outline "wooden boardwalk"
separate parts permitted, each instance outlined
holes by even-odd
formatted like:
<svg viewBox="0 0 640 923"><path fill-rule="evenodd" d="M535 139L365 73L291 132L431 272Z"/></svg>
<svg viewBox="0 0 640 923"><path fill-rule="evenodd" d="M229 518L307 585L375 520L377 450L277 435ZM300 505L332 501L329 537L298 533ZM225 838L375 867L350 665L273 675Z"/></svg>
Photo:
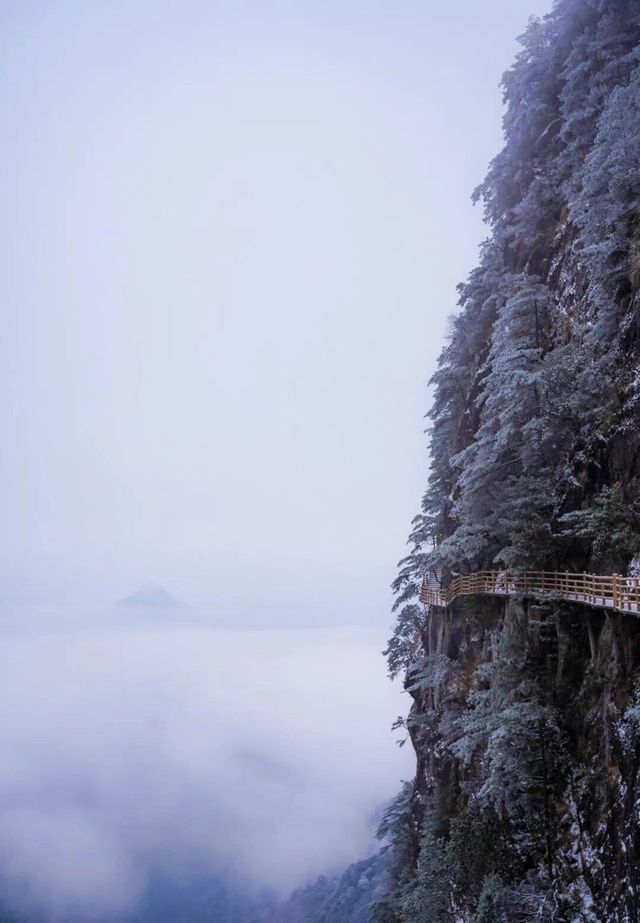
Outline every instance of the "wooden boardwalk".
<svg viewBox="0 0 640 923"><path fill-rule="evenodd" d="M447 607L456 599L463 596L487 595L498 596L551 596L600 608L611 609L627 613L640 613L640 578L616 575L602 576L598 575L539 571L527 571L516 573L501 571L482 571L467 575L456 576L444 590L436 581L424 578L419 598L425 605Z"/></svg>

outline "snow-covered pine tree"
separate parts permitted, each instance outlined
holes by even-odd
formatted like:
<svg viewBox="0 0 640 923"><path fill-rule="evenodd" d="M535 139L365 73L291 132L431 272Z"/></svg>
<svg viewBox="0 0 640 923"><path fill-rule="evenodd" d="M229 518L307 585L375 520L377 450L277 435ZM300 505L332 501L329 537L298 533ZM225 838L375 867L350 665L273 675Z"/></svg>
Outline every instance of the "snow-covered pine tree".
<svg viewBox="0 0 640 923"><path fill-rule="evenodd" d="M435 918L450 913L459 921L552 920L565 923L633 923L640 911L639 759L628 750L632 736L617 719L630 706L640 664L640 639L631 621L600 620L584 611L550 604L533 612L465 602L447 614L425 611L416 600L424 573L446 584L454 573L489 567L597 570L636 567L640 536L640 3L636 0L556 0L549 16L529 22L515 63L503 78L505 143L476 194L491 229L477 267L460 288L459 308L433 381L429 480L396 583L398 622L388 650L391 673L407 670L407 687L414 701L407 727L419 758L410 817L421 826L396 873L387 905L392 923L415 921L433 897ZM448 884L446 896L431 888L437 875ZM520 632L515 650L508 642L515 628Z"/></svg>

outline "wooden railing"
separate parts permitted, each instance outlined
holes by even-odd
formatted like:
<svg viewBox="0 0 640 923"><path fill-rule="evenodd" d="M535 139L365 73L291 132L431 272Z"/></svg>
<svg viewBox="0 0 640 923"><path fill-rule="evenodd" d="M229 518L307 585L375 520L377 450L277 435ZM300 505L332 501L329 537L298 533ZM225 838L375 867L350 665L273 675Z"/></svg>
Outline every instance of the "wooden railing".
<svg viewBox="0 0 640 923"><path fill-rule="evenodd" d="M456 576L444 590L434 581L424 578L419 599L426 605L448 607L457 597L480 595L506 596L513 595L533 596L549 595L558 596L569 601L582 603L600 608L610 608L623 612L640 613L640 578L616 575L604 576L584 574L537 571L527 571L516 573L501 571L482 571L467 575Z"/></svg>

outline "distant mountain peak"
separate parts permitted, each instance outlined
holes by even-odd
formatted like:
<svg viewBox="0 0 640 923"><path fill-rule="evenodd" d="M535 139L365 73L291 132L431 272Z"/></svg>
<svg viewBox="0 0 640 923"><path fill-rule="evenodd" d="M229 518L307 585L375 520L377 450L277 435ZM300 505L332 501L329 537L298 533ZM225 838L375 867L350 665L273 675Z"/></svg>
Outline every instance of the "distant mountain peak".
<svg viewBox="0 0 640 923"><path fill-rule="evenodd" d="M185 604L159 585L153 584L147 584L118 602L118 605L125 606L144 606L152 608L184 608Z"/></svg>

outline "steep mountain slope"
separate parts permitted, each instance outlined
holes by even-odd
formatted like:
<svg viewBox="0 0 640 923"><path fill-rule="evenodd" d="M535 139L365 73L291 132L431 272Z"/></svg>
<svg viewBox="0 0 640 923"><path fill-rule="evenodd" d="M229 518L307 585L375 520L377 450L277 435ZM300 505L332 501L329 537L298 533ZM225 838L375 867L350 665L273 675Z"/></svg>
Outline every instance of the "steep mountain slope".
<svg viewBox="0 0 640 923"><path fill-rule="evenodd" d="M414 704L406 725L418 757L417 778L394 807L393 891L377 910L378 920L396 921L640 921L639 834L640 707L636 689L640 673L640 627L635 618L556 601L459 600L450 610L423 610L416 599L423 574L446 584L453 574L498 567L633 573L640 547L640 400L638 367L640 328L640 4L635 0L558 0L548 18L530 23L514 66L504 77L505 145L477 192L491 229L478 266L460 288L460 308L434 378L430 480L396 584L398 620L388 651L391 673L404 672Z"/></svg>
<svg viewBox="0 0 640 923"><path fill-rule="evenodd" d="M340 874L330 877L322 876L312 883L297 890L286 900L278 900L269 894L258 895L246 889L237 881L232 883L210 876L178 885L165 879L156 879L148 889L140 905L130 919L130 923L220 923L371 923L371 905L386 892L387 883L385 855L379 854L353 864Z"/></svg>
<svg viewBox="0 0 640 923"><path fill-rule="evenodd" d="M271 923L372 923L371 909L373 904L381 899L387 891L387 862L383 853L353 864L343 873L332 878L321 877L315 883L295 891L286 903L274 911Z"/></svg>

